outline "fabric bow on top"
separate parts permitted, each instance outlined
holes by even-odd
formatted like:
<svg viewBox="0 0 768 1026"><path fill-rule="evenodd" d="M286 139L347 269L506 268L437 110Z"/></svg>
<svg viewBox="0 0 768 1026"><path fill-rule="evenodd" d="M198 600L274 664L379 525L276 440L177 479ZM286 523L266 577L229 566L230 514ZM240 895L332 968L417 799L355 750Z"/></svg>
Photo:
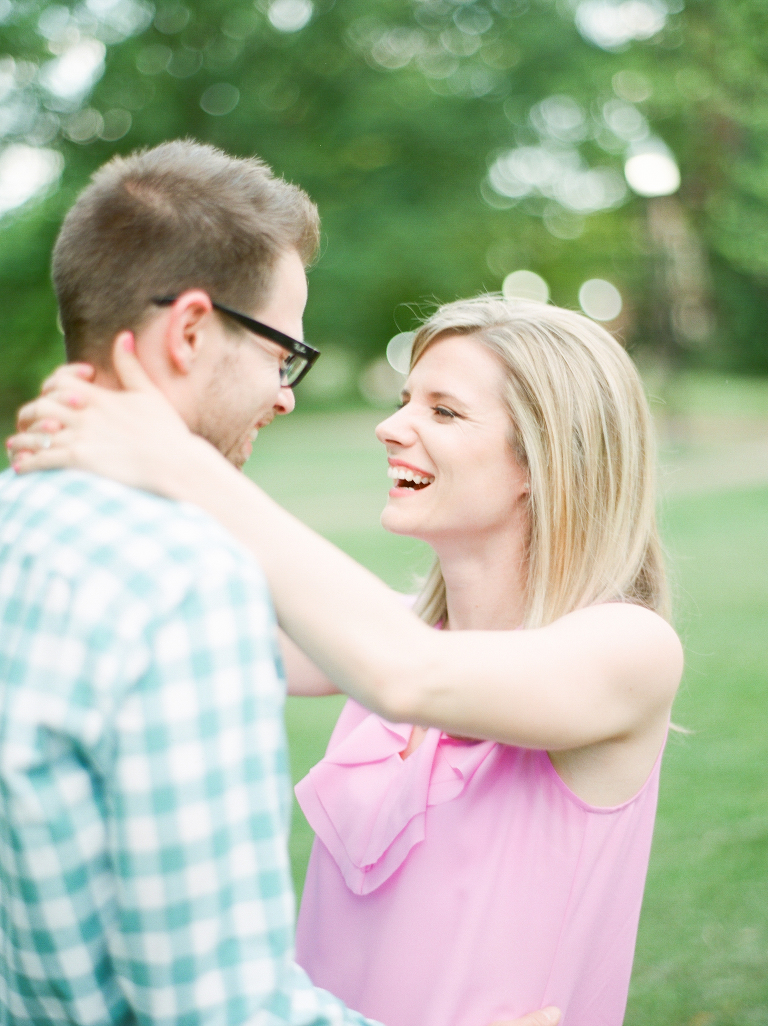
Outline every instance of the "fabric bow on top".
<svg viewBox="0 0 768 1026"><path fill-rule="evenodd" d="M431 727L420 744L406 760L399 755L407 746L412 728L407 724L391 724L349 700L334 734L343 733L347 720L358 720L336 745L333 737L327 754L296 787L296 797L311 826L335 860L350 891L361 896L377 889L400 867L413 847L425 838L426 808L457 798L495 746L494 742L459 741Z"/></svg>

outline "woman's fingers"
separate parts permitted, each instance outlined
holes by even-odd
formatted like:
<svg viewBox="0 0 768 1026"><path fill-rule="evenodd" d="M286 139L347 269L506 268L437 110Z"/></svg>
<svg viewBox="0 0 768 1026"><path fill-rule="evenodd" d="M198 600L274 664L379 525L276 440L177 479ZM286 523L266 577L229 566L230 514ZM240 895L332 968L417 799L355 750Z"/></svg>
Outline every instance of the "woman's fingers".
<svg viewBox="0 0 768 1026"><path fill-rule="evenodd" d="M113 366L120 382L124 389L131 391L157 391L156 387L143 369L135 353L135 340L132 332L122 332L116 337L113 347Z"/></svg>
<svg viewBox="0 0 768 1026"><path fill-rule="evenodd" d="M63 449L53 448L36 452L21 452L14 459L12 463L13 470L21 474L36 471L63 469L70 465L71 459Z"/></svg>
<svg viewBox="0 0 768 1026"><path fill-rule="evenodd" d="M8 439L6 443L9 459L14 470L20 473L43 470L58 469L68 465L72 455L68 451L71 438L71 432L64 430L53 434L42 431L31 431L20 433Z"/></svg>
<svg viewBox="0 0 768 1026"><path fill-rule="evenodd" d="M101 389L91 384L95 373L92 365L79 363L63 365L55 370L44 382L39 397L21 407L17 415L17 432L25 432L46 418L51 421L51 425L43 430L54 432L72 423L70 410L79 410L97 405ZM134 335L130 332L122 332L116 336L113 348L114 368L120 382L125 390L160 394L136 358ZM39 426L33 430L40 430Z"/></svg>
<svg viewBox="0 0 768 1026"><path fill-rule="evenodd" d="M6 449L9 462L17 470L23 465L25 470L46 469L61 466L61 448L52 462L47 458L38 464L37 459L30 461L26 457L36 457L41 454L49 452L60 440L65 428L59 421L43 420L31 424L28 429L6 439Z"/></svg>
<svg viewBox="0 0 768 1026"><path fill-rule="evenodd" d="M62 436L63 432L63 426L59 424L51 430L52 421L44 420L32 424L26 431L20 432L6 439L6 447L10 464L15 465L19 457L24 454L35 454L47 451L56 446L60 448L65 440Z"/></svg>
<svg viewBox="0 0 768 1026"><path fill-rule="evenodd" d="M33 429L28 431L17 434L8 438L6 442L6 447L9 453L9 457L12 458L18 453L22 451L29 451L34 452L50 448L53 441L53 434L39 430L35 430L33 425Z"/></svg>
<svg viewBox="0 0 768 1026"><path fill-rule="evenodd" d="M18 416L18 432L8 442L9 456L14 467L20 473L32 471L73 467L113 477L131 486L161 491L167 472L169 454L187 444L190 432L183 419L146 374L136 358L132 332L122 332L114 339L113 368L122 388L108 389L94 384L84 368L59 368L46 383L46 392L22 408Z"/></svg>
<svg viewBox="0 0 768 1026"><path fill-rule="evenodd" d="M74 412L85 407L85 396L79 391L75 391L74 386L60 391L52 391L28 403L19 410L17 416L17 430L21 432L29 430L33 424L38 424L43 421L50 421L51 425L56 424L60 426L70 423ZM52 426L52 430L59 429ZM82 388L86 386L81 382Z"/></svg>
<svg viewBox="0 0 768 1026"><path fill-rule="evenodd" d="M95 374L95 369L92 365L84 363L72 363L62 365L46 378L41 387L41 394L45 394L54 390L65 387L68 380L76 379L92 381Z"/></svg>

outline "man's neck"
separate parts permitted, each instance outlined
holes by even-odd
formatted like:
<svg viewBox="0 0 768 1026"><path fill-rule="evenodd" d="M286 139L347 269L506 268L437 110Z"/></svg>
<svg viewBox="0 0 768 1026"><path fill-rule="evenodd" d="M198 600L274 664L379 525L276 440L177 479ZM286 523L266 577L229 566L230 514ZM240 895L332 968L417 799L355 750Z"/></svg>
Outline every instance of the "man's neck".
<svg viewBox="0 0 768 1026"><path fill-rule="evenodd" d="M111 367L106 368L95 365L95 374L93 380L94 383L102 387L114 390L121 390L122 386L119 381L114 371Z"/></svg>

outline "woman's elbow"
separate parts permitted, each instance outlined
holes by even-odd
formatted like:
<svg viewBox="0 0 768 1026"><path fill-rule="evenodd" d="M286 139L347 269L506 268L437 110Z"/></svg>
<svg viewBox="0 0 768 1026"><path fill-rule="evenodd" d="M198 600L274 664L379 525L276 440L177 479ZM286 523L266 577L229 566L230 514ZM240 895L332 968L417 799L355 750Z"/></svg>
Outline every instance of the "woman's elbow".
<svg viewBox="0 0 768 1026"><path fill-rule="evenodd" d="M418 723L429 722L436 706L434 693L445 674L441 670L441 650L434 631L421 623L403 639L402 645L379 645L369 647L364 663L351 676L357 683L353 697L389 722L398 723Z"/></svg>
<svg viewBox="0 0 768 1026"><path fill-rule="evenodd" d="M373 680L369 680L368 693L362 697L362 702L383 718L392 723L413 723L418 718L418 712L423 704L423 692L417 674L403 669L402 664L388 667L382 667Z"/></svg>

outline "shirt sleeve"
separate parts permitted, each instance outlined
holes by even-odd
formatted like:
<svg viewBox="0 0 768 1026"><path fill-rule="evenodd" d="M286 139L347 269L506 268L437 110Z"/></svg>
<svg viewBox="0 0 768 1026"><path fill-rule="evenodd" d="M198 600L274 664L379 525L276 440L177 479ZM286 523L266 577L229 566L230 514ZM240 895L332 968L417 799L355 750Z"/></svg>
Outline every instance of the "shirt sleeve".
<svg viewBox="0 0 768 1026"><path fill-rule="evenodd" d="M284 686L278 668L273 615L266 588L257 571L210 567L169 614L148 629L145 671L129 686L114 713L113 757L105 789L109 852L115 870L115 911L108 937L109 956L120 987L140 1024L290 1024L294 1026L365 1026L370 1022L312 983L293 961L294 899L288 860L289 782L283 719Z"/></svg>

